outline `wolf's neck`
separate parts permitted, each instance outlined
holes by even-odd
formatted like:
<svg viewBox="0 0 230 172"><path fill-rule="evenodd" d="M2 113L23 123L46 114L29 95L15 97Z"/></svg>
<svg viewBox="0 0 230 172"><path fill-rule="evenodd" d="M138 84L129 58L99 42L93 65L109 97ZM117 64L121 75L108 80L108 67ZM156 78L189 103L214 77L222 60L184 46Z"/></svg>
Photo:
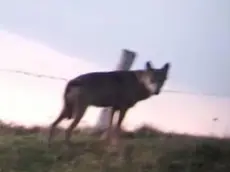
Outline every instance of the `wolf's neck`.
<svg viewBox="0 0 230 172"><path fill-rule="evenodd" d="M147 75L146 71L142 70L139 70L135 71L136 76L139 83L145 87L146 91L147 93L148 91L149 96L153 95L157 88L157 87L156 83L152 83L150 79Z"/></svg>

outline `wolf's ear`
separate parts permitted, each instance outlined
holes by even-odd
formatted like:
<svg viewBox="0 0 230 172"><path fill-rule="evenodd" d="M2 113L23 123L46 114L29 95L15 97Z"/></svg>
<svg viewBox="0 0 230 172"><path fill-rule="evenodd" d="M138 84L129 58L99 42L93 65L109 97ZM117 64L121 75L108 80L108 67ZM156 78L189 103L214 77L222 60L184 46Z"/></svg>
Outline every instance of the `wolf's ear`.
<svg viewBox="0 0 230 172"><path fill-rule="evenodd" d="M163 67L163 70L167 73L171 66L171 64L170 63L166 63Z"/></svg>
<svg viewBox="0 0 230 172"><path fill-rule="evenodd" d="M151 62L149 61L147 61L146 64L146 69L149 70L153 69L153 66Z"/></svg>

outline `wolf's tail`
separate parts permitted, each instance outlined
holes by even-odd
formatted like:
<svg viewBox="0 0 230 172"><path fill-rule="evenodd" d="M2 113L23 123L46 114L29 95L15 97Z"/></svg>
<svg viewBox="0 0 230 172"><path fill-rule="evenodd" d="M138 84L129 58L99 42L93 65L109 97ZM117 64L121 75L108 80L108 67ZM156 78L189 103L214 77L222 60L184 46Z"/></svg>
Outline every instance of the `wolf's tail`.
<svg viewBox="0 0 230 172"><path fill-rule="evenodd" d="M64 91L64 98L63 96L64 100L64 108L63 108L65 112L65 117L69 119L73 118L72 117L73 109L73 104L74 102L68 98L68 94L70 93L72 87L78 86L78 83L74 82L76 83L72 83L70 80L66 86L66 87Z"/></svg>
<svg viewBox="0 0 230 172"><path fill-rule="evenodd" d="M71 101L69 100L67 96L71 89L71 85L68 83L64 91L63 101L64 103L63 112L64 110L63 116L64 114L67 119L71 119L72 117L73 108L72 105Z"/></svg>

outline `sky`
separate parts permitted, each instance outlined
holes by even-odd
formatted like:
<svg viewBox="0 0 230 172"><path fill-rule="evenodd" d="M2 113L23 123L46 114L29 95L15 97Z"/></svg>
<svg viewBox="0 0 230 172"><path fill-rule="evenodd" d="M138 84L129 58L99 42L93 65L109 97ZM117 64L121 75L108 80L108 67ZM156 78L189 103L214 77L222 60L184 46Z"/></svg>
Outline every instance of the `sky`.
<svg viewBox="0 0 230 172"><path fill-rule="evenodd" d="M169 130L173 129L183 131L201 132L206 131L210 132L213 126L211 119L219 115L223 121L218 131L222 134L229 122L230 88L230 77L226 74L230 73L230 1L226 0L148 0L138 1L124 0L110 1L100 0L96 1L82 0L68 0L64 1L58 0L26 0L16 1L10 0L6 1L0 0L0 48L1 68L15 68L24 70L61 76L69 78L77 74L91 70L114 69L123 48L127 48L135 51L139 54L132 68L143 68L146 60L151 60L157 68L167 62L172 62L172 67L170 74L170 78L166 86L167 88L181 91L198 93L195 95L179 95L169 93L151 101L139 106L134 113L140 112L148 106L146 115L156 112L162 114L154 119L156 124ZM39 95L48 96L47 100L52 100L57 96L61 96L62 82L55 92L52 88L54 86L43 82L43 86L36 86L35 81L28 82L27 88ZM22 88L26 87L22 79L15 80L17 75L11 78L4 74L2 83L22 84ZM47 110L47 105L43 107L44 112L55 114L61 99L59 99L51 109ZM136 122L141 120L136 117L126 121ZM16 94L23 96L25 92L18 92L12 87ZM216 96L198 96L203 94L214 95ZM166 104L170 111L163 110ZM9 89L8 84L1 88ZM15 99L16 105L21 99ZM37 102L42 103L42 96ZM39 87L43 90L38 93ZM185 126L180 125L182 120ZM46 95L52 91L52 95ZM37 107L35 103L31 107ZM171 113L167 119L167 113ZM23 107L27 104L25 100ZM8 114L13 112L7 110ZM6 103L2 98L2 103ZM26 109L22 109L21 114Z"/></svg>
<svg viewBox="0 0 230 172"><path fill-rule="evenodd" d="M26 38L30 38L71 57L80 57L99 64L106 67L113 68L117 62L122 48L128 48L135 51L139 54L133 68L142 68L145 61L151 59L156 66L160 66L164 63L168 61L172 63L171 81L168 81L175 84L176 89L198 93L214 94L220 96L230 96L230 78L225 75L230 72L230 48L230 1L226 0L176 0L172 1L166 0L145 0L141 1L121 0L113 1L99 0L94 2L90 0L69 0L65 1L59 0L36 0L32 1L26 0L16 1L10 0L6 1L0 0L0 29L6 30L20 35Z"/></svg>
<svg viewBox="0 0 230 172"><path fill-rule="evenodd" d="M82 58L74 58L67 56L31 39L25 38L19 35L4 31L0 31L0 57L6 57L0 64L0 105L0 119L7 123L14 123L30 127L35 125L38 126L47 126L59 115L63 102L63 93L67 80L86 72L108 70L108 68L103 68L96 63L92 63ZM188 94L183 94L168 92L163 92L160 96L156 96L144 101L140 102L135 106L129 110L123 124L124 129L132 130L145 124L155 127L164 131L186 133L203 135L230 136L230 131L229 124L230 118L229 114L230 110L230 98ZM93 127L97 123L101 108L90 107L81 121L79 127L83 127L88 126ZM55 80L48 77L34 76L34 74L58 77ZM66 120L60 124L65 128L71 121ZM12 70L28 72L30 73L23 74L16 72L12 72ZM213 122L212 118L218 118L218 122ZM16 56L20 57L19 61L16 57Z"/></svg>

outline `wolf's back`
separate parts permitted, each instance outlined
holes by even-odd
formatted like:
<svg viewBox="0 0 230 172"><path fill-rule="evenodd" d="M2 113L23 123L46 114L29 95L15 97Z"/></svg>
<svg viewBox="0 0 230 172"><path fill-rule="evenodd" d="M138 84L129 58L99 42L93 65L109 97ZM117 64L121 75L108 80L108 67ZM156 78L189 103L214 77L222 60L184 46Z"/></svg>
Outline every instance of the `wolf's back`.
<svg viewBox="0 0 230 172"><path fill-rule="evenodd" d="M99 87L103 85L109 86L113 86L114 84L118 86L117 84L121 85L128 82L131 83L137 82L137 78L136 77L135 72L129 71L113 71L109 72L95 72L81 75L69 81L66 87L66 92L68 92L71 87L76 87L80 86L87 87L91 87L95 88Z"/></svg>

